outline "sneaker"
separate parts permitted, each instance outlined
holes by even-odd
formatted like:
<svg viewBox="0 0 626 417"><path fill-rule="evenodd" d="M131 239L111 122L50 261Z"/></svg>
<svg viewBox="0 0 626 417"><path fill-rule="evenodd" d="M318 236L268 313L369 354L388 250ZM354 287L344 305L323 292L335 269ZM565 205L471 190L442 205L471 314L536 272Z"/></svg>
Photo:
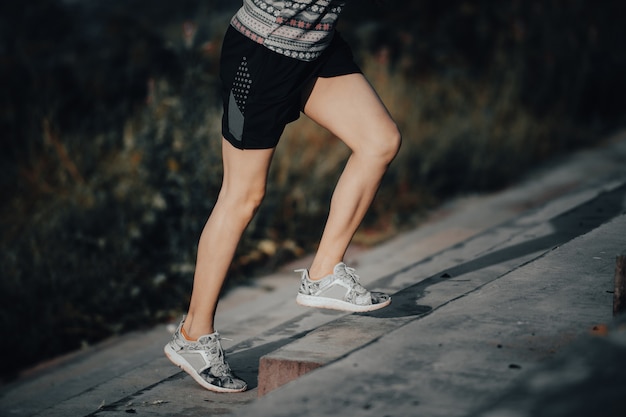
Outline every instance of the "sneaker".
<svg viewBox="0 0 626 417"><path fill-rule="evenodd" d="M234 376L229 366L225 361L223 349L222 349L218 332L199 337L197 341L189 341L182 335L181 329L185 319L184 316L171 340L164 348L165 355L176 365L186 372L203 387L209 390L217 392L241 392L246 390L248 384Z"/></svg>
<svg viewBox="0 0 626 417"><path fill-rule="evenodd" d="M348 267L342 262L335 266L332 274L315 281L311 280L307 269L299 269L294 272L302 272L301 285L296 300L298 304L305 306L332 309L351 312L366 312L376 310L388 306L391 302L390 296L380 292L371 292L367 290L360 284L358 276L353 268Z"/></svg>

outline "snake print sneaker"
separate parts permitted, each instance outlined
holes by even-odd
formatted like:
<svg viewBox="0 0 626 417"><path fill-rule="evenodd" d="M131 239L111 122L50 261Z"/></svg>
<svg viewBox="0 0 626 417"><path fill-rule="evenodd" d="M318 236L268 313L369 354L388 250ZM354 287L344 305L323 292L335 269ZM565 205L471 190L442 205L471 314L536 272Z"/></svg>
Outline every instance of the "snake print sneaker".
<svg viewBox="0 0 626 417"><path fill-rule="evenodd" d="M390 296L380 292L370 292L360 284L358 276L353 268L348 267L343 263L339 263L334 268L333 273L319 280L312 281L309 277L308 269L299 269L294 272L301 272L301 285L296 300L298 304L305 306L331 309L352 312L366 312L376 310L388 306L391 302Z"/></svg>
<svg viewBox="0 0 626 417"><path fill-rule="evenodd" d="M188 341L180 332L185 319L184 316L171 340L164 348L165 355L176 365L185 371L198 383L206 389L217 392L241 392L246 390L248 384L234 376L224 357L224 353L220 341L220 337L217 332L199 337L196 341Z"/></svg>

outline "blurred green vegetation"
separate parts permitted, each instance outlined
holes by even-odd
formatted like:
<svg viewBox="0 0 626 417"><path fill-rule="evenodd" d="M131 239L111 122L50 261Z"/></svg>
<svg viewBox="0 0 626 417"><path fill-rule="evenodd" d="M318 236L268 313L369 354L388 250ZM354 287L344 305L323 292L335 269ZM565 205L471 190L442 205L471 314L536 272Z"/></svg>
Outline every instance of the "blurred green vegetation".
<svg viewBox="0 0 626 417"><path fill-rule="evenodd" d="M11 351L12 361L3 361L0 369L3 379L37 362L118 333L162 322L186 309L191 286L197 239L215 200L221 182L220 117L216 78L221 37L238 2L186 0L177 2L32 0L27 3L5 2L0 6L0 171L0 230L0 328L5 335L19 335L30 342ZM626 3L606 1L412 1L386 0L348 5L340 29L354 47L357 59L398 122L404 137L403 148L390 170L355 242L370 245L417 224L425 211L455 194L498 189L512 182L531 167L563 153L594 144L624 124L626 51L622 45L626 30L621 21ZM245 236L231 270L227 289L315 249L332 190L348 151L337 139L303 118L288 128L277 150L264 203Z"/></svg>

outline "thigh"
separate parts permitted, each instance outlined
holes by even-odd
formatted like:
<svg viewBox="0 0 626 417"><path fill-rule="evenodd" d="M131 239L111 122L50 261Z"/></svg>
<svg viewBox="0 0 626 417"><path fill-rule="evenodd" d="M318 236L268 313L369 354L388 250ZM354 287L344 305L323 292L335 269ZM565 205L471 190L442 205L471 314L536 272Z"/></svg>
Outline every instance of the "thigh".
<svg viewBox="0 0 626 417"><path fill-rule="evenodd" d="M238 199L247 197L258 198L262 198L265 188L269 169L274 151L274 149L248 149L244 150L234 147L227 139L222 138L222 155L224 171L222 188L220 193Z"/></svg>
<svg viewBox="0 0 626 417"><path fill-rule="evenodd" d="M333 77L317 79L304 106L304 113L314 121L327 129L342 140L354 151L362 149L366 150L376 146L377 142L386 141L389 137L391 132L397 132L397 128L389 113L373 88L361 73L355 73Z"/></svg>

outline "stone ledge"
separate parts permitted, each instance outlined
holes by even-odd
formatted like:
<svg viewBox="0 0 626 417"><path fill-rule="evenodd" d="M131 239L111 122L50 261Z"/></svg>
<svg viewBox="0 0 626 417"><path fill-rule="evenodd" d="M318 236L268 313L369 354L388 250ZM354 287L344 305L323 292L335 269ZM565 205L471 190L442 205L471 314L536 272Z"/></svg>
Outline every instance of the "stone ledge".
<svg viewBox="0 0 626 417"><path fill-rule="evenodd" d="M258 389L259 397L305 374L345 356L354 351L363 347L395 329L416 318L416 315L400 317L377 317L375 312L364 314L357 314L345 316L312 331L303 337L268 354L261 357L259 364Z"/></svg>

